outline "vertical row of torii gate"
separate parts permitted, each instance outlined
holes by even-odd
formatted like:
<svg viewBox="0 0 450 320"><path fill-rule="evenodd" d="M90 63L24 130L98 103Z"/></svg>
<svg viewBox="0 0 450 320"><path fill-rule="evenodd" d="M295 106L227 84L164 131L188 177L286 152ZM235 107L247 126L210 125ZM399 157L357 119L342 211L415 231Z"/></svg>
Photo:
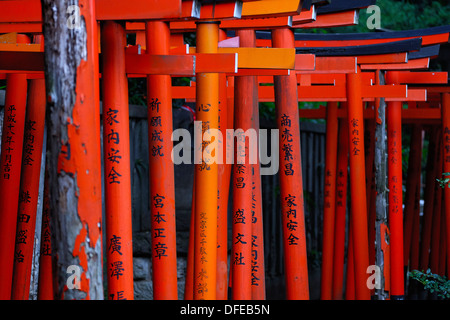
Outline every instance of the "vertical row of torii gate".
<svg viewBox="0 0 450 320"><path fill-rule="evenodd" d="M95 251L105 255L108 299L133 299L133 269L127 77L147 77L153 293L155 299L265 299L260 164L249 164L249 149L242 134L233 141L223 134L222 146L232 143L245 158L245 163L223 164L211 163L214 142L203 142L199 151L207 155L195 168L188 263L184 298L177 295L174 172L172 158L172 98L196 102L195 119L202 122L202 130L259 129L258 102L275 101L279 135L280 201L283 230L286 299L309 299L309 292L300 148L299 118L325 118L327 124L321 279L321 299L369 299L380 292L389 299L403 299L405 292L405 265L412 269L432 269L437 273L450 275L450 189L435 188L435 179L450 171L450 96L447 72L428 72L430 60L439 56L439 45L449 41L449 25L422 30L350 34L314 34L294 33L294 29L342 26L358 23L358 11L376 1L320 0L189 1L171 0L81 0L64 12L50 1L28 0L0 1L0 77L7 80L0 163L0 299L29 299L39 186L44 181L41 163L47 160L42 217L39 266L39 299L83 298L98 299L104 294L93 288L94 276L102 271L102 256L95 258ZM64 97L72 100L71 114L60 113L55 92L60 74L51 73L51 60L64 57L64 51L50 50L49 40L57 25L73 35L82 28L84 53L76 63L75 90ZM422 143L423 131L431 134L423 220L419 216ZM402 172L402 123L413 124L408 172ZM367 285L372 265L382 266L382 288L373 290ZM228 191L233 195L231 249L227 244ZM326 108L299 110L298 101L326 101ZM63 134L55 137L50 124L58 117L65 117ZM170 77L188 77L195 79L190 86L173 86ZM196 48L184 44L183 33L196 32ZM57 165L51 166L52 152L42 155L47 142L47 150L58 145ZM101 170L104 174L105 221L102 221ZM64 281L77 266L82 269L80 276ZM136 45L126 44L126 34L136 34ZM103 151L100 146L100 122L103 126ZM350 227L346 233L347 195ZM71 178L76 187L63 188ZM344 259L348 269L344 286ZM46 116L49 129L45 144ZM106 234L102 252L102 231ZM407 189L403 200L403 184Z"/></svg>

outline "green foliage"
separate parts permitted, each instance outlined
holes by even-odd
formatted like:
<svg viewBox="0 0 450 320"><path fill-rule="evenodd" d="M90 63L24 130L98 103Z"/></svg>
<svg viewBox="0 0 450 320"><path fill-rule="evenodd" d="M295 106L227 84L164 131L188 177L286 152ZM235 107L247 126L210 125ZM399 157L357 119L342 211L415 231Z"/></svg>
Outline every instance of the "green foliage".
<svg viewBox="0 0 450 320"><path fill-rule="evenodd" d="M446 184L450 189L450 178L447 177L450 176L450 173L448 172L444 172L446 173L442 173L443 178L441 179L436 179L438 182L441 188L445 188Z"/></svg>
<svg viewBox="0 0 450 320"><path fill-rule="evenodd" d="M446 299L450 299L450 282L445 276L441 276L437 274L433 274L429 268L426 272L421 271L417 270L412 270L409 274L410 278L415 280L421 283L425 287L423 288L427 290L431 293L436 293L440 297Z"/></svg>

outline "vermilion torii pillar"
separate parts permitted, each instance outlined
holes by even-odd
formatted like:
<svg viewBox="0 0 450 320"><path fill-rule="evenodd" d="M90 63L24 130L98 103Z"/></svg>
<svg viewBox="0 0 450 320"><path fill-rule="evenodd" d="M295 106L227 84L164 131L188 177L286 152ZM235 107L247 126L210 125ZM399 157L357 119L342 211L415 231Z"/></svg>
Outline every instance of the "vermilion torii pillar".
<svg viewBox="0 0 450 320"><path fill-rule="evenodd" d="M26 74L9 74L7 77L7 86L5 104L5 109L2 136L2 148L0 164L1 169L0 180L0 259L3 263L0 264L0 299L9 300L11 296L14 256L14 251L16 236L17 213L19 201L20 180L22 161L22 145L24 132L27 91L27 83Z"/></svg>
<svg viewBox="0 0 450 320"><path fill-rule="evenodd" d="M167 299L178 299L177 287L176 238L175 211L175 202L174 167L171 156L172 115L171 75L147 75L147 94L149 129L149 134L150 196L152 234L152 272L154 300ZM146 53L166 55L169 53L170 41L170 30L167 22L161 21L148 21L146 25Z"/></svg>
<svg viewBox="0 0 450 320"><path fill-rule="evenodd" d="M280 147L280 189L285 267L286 298L292 300L309 300L309 287L307 261L303 193L303 188L301 167L300 136L296 77L293 73L288 76L274 76L275 101L277 112L277 125L280 131L279 143ZM292 30L286 28L272 31L272 44L274 48L294 48L294 35Z"/></svg>
<svg viewBox="0 0 450 320"><path fill-rule="evenodd" d="M450 107L450 92L442 93L442 133L443 134L442 138L444 148L443 151L443 172L447 173L450 172ZM450 209L450 188L446 186L444 191L445 199L444 203L445 209L446 238L447 258L447 274L450 274Z"/></svg>
<svg viewBox="0 0 450 320"><path fill-rule="evenodd" d="M358 65L358 69L356 73L347 75L348 122L349 129L349 152L350 172L351 212L353 239L355 275L355 291L357 300L370 300L370 292L367 286L367 267L369 266L368 245L367 212L365 176L364 135L364 127L363 108L361 92L361 71Z"/></svg>
<svg viewBox="0 0 450 320"><path fill-rule="evenodd" d="M28 96L23 145L21 184L19 198L19 203L15 245L15 253L13 278L12 299L17 300L28 300L29 296L33 254L33 250L35 245L35 233L41 166L45 121L45 81L41 79L30 80L28 91Z"/></svg>
<svg viewBox="0 0 450 320"><path fill-rule="evenodd" d="M390 270L391 290L390 295L391 299L398 299L402 300L404 295L404 278L403 255L403 214L402 163L402 124L401 120L402 104L401 100L400 101L388 102L386 116L387 120L388 174L388 187L389 191L388 208L389 215L388 215L390 231ZM388 72L387 83L394 84L398 84L398 73L394 72Z"/></svg>
<svg viewBox="0 0 450 320"><path fill-rule="evenodd" d="M201 164L195 164L195 225L194 230L195 234L194 249L194 299L214 300L216 296L217 252L217 193L218 181L217 163L211 154L204 158L205 150L209 146L201 144L201 149L193 152L201 152ZM218 130L218 123L219 79L217 73L196 73L197 88L196 115L202 126L201 131L203 136L206 131L210 129ZM199 53L216 53L218 44L218 33L220 21L202 21L197 24L197 49ZM211 141L208 143L217 146L218 141ZM218 150L217 147L212 149Z"/></svg>
<svg viewBox="0 0 450 320"><path fill-rule="evenodd" d="M324 203L323 224L323 244L322 251L321 284L321 300L332 300L333 262L333 257L335 238L334 234L335 230L336 190L336 184L337 178L336 173L338 146L338 125L337 110L338 106L337 102L330 102L327 106L326 150L325 159Z"/></svg>
<svg viewBox="0 0 450 320"><path fill-rule="evenodd" d="M238 133L236 139L236 148L235 146L236 159L233 169L233 195L232 246L231 263L232 273L232 298L235 300L250 300L252 297L251 283L252 273L252 170L253 166L250 160L258 154L255 142L257 137L251 129L253 125L252 117L255 109L253 104L258 103L256 77L252 76L235 77L234 125ZM241 47L255 47L255 35L253 30L242 30L238 32Z"/></svg>
<svg viewBox="0 0 450 320"><path fill-rule="evenodd" d="M103 98L103 132L105 195L105 211L107 272L108 290L108 299L115 300L132 300L134 296L133 281L133 257L132 238L130 157L128 95L128 85L125 70L125 56L126 38L124 26L118 22L108 21L102 25L102 49L103 55L102 76Z"/></svg>

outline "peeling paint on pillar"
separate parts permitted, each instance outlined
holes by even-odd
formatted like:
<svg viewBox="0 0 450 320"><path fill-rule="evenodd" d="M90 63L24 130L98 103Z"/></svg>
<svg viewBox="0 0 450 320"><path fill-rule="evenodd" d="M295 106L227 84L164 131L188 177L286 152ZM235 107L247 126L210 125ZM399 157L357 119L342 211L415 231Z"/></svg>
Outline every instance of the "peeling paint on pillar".
<svg viewBox="0 0 450 320"><path fill-rule="evenodd" d="M49 128L48 143L48 156L52 235L52 246L57 260L55 274L57 280L56 299L103 299L102 269L101 222L102 207L101 198L101 167L98 59L97 25L95 19L95 6L93 0L70 1L66 0L42 0L43 26L45 40L45 51L47 100L47 111ZM80 289L68 289L66 283L69 276L67 269L71 264L81 267ZM80 9L80 26L73 29L67 27L67 8L71 5L78 5Z"/></svg>

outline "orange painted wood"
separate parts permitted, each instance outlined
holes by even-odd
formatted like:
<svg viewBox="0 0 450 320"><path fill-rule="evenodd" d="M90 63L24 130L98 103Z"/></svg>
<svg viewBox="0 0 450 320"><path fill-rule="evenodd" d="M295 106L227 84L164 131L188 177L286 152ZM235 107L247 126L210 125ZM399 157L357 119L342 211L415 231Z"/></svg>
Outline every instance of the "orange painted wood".
<svg viewBox="0 0 450 320"><path fill-rule="evenodd" d="M301 23L301 21L297 24L294 16L294 26L297 26L303 29L318 28L322 28L337 27L354 25L358 24L358 14L356 10L349 11L337 12L330 14L321 14L317 15L315 21L305 23Z"/></svg>
<svg viewBox="0 0 450 320"><path fill-rule="evenodd" d="M333 268L332 291L332 300L342 300L344 297L344 269L345 249L346 227L347 194L348 178L348 123L345 118L344 119L339 120L339 137L338 135L339 147L337 153L337 166L336 189L336 204L334 240Z"/></svg>
<svg viewBox="0 0 450 320"><path fill-rule="evenodd" d="M176 222L175 217L175 195L174 164L171 157L172 143L171 136L173 131L172 126L172 110L171 77L167 75L148 75L147 80L147 100L149 127L148 133L149 149L149 179L151 211L152 247L153 292L155 300L176 300L178 296L177 280ZM167 55L170 47L170 30L167 23L162 21L148 21L146 27L146 40L148 53L155 54Z"/></svg>
<svg viewBox="0 0 450 320"><path fill-rule="evenodd" d="M367 211L365 177L364 134L363 111L360 70L356 74L347 74L348 117L349 129L350 188L352 196L351 199L351 218L353 222L353 230L355 273L355 291L357 300L366 300L370 299L370 292L366 286L367 275L366 271L369 264L368 249Z"/></svg>
<svg viewBox="0 0 450 320"><path fill-rule="evenodd" d="M316 57L315 60L316 65L314 71L304 71L298 70L297 73L304 74L335 73L355 73L356 69L357 62L355 57Z"/></svg>
<svg viewBox="0 0 450 320"><path fill-rule="evenodd" d="M420 248L419 257L419 270L427 270L429 267L429 257L432 228L432 220L435 203L434 203L436 187L436 182L435 177L438 177L438 168L436 164L439 158L441 146L441 142L439 138L442 133L440 131L441 127L436 126L429 128L429 148L426 167L426 174L424 192L424 204L423 215L421 221Z"/></svg>
<svg viewBox="0 0 450 320"><path fill-rule="evenodd" d="M289 27L292 23L290 17L278 17L256 18L229 19L225 19L221 21L220 27L224 29L231 30L236 30L250 28L257 30L265 30L269 28L272 29L282 27ZM195 21L170 21L170 27L171 31L175 33L178 32L182 33L187 32L191 32L195 30Z"/></svg>
<svg viewBox="0 0 450 320"><path fill-rule="evenodd" d="M54 300L54 288L53 283L54 279L53 274L52 249L51 242L51 231L50 204L48 191L48 180L46 175L44 182L43 204L41 234L41 238L39 262L38 294L38 300Z"/></svg>
<svg viewBox="0 0 450 320"><path fill-rule="evenodd" d="M155 0L130 0L126 1L114 0L95 0L96 10L96 16L97 20L128 20L151 19L157 19L176 18L181 16L181 0L168 0L163 2Z"/></svg>
<svg viewBox="0 0 450 320"><path fill-rule="evenodd" d="M108 21L102 25L102 49L103 53L102 70L103 142L105 189L105 203L106 251L107 265L108 271L107 275L108 287L108 300L133 300L134 296L133 279L132 216L129 129L128 82L125 71L125 55L126 37L124 28L120 23ZM113 272L119 264L123 270L119 273Z"/></svg>
<svg viewBox="0 0 450 320"><path fill-rule="evenodd" d="M309 300L309 293L304 214L304 206L300 146L300 135L296 77L295 73L288 76L275 76L274 80L275 100L277 111L277 125L280 131L279 141L280 145L280 192L283 235L283 244L285 255L285 268L286 298L290 300ZM272 32L273 48L294 48L294 35L291 29L277 29Z"/></svg>
<svg viewBox="0 0 450 320"><path fill-rule="evenodd" d="M228 300L228 213L229 206L228 204L232 164L228 164L225 160L223 164L218 164L218 190L217 197L218 207L217 216L217 273L216 300ZM222 139L219 143L219 149L225 154L226 147L228 146L229 140L226 134L226 130L232 127L233 120L228 118L232 115L229 109L227 91L227 75L222 73L219 77L219 129L222 134ZM219 28L219 40L226 39L226 32Z"/></svg>
<svg viewBox="0 0 450 320"><path fill-rule="evenodd" d="M332 47L353 46L374 44L385 43L410 39L416 38L418 37L406 37L404 38L397 38L375 39L369 39L347 40L329 40L325 41L319 40L309 40L305 41L301 40L295 40L295 47ZM426 35L421 36L422 40L422 46L425 46L435 44L444 43L448 42L449 38L449 33Z"/></svg>
<svg viewBox="0 0 450 320"><path fill-rule="evenodd" d="M24 52L38 52L43 51L41 44L34 44L14 43L0 43L0 51Z"/></svg>
<svg viewBox="0 0 450 320"><path fill-rule="evenodd" d="M338 139L338 120L337 116L338 102L331 102L327 104L326 131L325 169L324 192L323 227L322 238L322 254L321 277L321 300L331 300L333 288L333 263L335 228L336 194L337 165Z"/></svg>
<svg viewBox="0 0 450 320"><path fill-rule="evenodd" d="M194 299L201 299L212 300L216 299L217 255L217 203L218 173L217 163L212 161L211 155L203 158L203 152L207 146L202 143L199 148L194 151L198 154L202 153L199 158L201 163L195 163L195 213L194 272ZM196 73L197 84L196 101L196 114L197 120L202 122L201 129L202 135L209 129L218 129L219 104L219 78L217 73ZM197 49L199 53L217 53L219 23L209 22L202 22L197 25ZM209 142L208 146L212 143L217 144L217 142Z"/></svg>
<svg viewBox="0 0 450 320"><path fill-rule="evenodd" d="M424 69L428 69L429 67L430 58L421 58L419 59L409 60L409 61L405 63L391 64L362 64L361 66L361 70L411 70L415 69L419 70Z"/></svg>
<svg viewBox="0 0 450 320"><path fill-rule="evenodd" d="M296 54L295 59L295 64L294 69L297 71L311 71L315 70L316 64L316 59L315 55L311 54Z"/></svg>
<svg viewBox="0 0 450 320"><path fill-rule="evenodd" d="M126 56L126 70L128 74L143 74L187 76L191 76L198 72L236 72L236 55L232 53L228 54L207 54L201 53L193 55L162 55L136 54L128 53Z"/></svg>
<svg viewBox="0 0 450 320"><path fill-rule="evenodd" d="M406 71L401 72L397 71L386 71L386 77L393 73L397 75L399 84L446 84L448 79L448 72L428 72Z"/></svg>
<svg viewBox="0 0 450 320"><path fill-rule="evenodd" d="M407 57L407 53L406 52L403 52L399 53L384 54L374 55L367 55L357 56L357 60L358 64L373 64L378 63L376 64L395 63L406 63L408 59Z"/></svg>
<svg viewBox="0 0 450 320"><path fill-rule="evenodd" d="M21 174L24 130L27 94L27 84L26 75L22 74L11 74L7 76L7 84L5 103L5 109L2 133L2 149L0 161L1 172L0 177L0 260L2 262L0 265L0 299L7 300L11 299L11 295L14 259L22 259L21 253L15 251L17 216L19 201L19 195Z"/></svg>
<svg viewBox="0 0 450 320"><path fill-rule="evenodd" d="M293 69L296 61L295 49L285 48L249 48L243 47L239 48L221 47L217 49L219 54L238 54L238 68L256 68L279 69ZM190 48L190 54L195 54L196 50L195 46Z"/></svg>
<svg viewBox="0 0 450 320"><path fill-rule="evenodd" d="M126 60L126 74L154 74L193 75L195 71L194 68L194 56L186 55L161 55L139 54L134 54L128 53L125 58Z"/></svg>
<svg viewBox="0 0 450 320"><path fill-rule="evenodd" d="M390 233L389 243L390 245L390 259L391 299L403 297L404 293L404 276L403 253L403 202L402 179L402 124L401 119L402 107L402 103L399 101L388 103L386 111L388 160L388 180L389 198L388 217ZM386 83L398 83L397 74L392 73L386 79Z"/></svg>
<svg viewBox="0 0 450 320"><path fill-rule="evenodd" d="M450 160L449 156L450 142L450 94L444 93L442 96L442 130L443 152L443 172L450 172ZM450 274L449 270L450 270L450 230L450 188L446 187L444 193L444 204L446 229L445 230L446 243L447 255L447 268L446 270L447 274Z"/></svg>
<svg viewBox="0 0 450 320"><path fill-rule="evenodd" d="M309 10L301 10L301 11L298 15L294 15L292 18L292 22L293 26L301 25L314 22L317 18L317 15L316 10L314 5L312 5Z"/></svg>
<svg viewBox="0 0 450 320"><path fill-rule="evenodd" d="M236 136L235 149L235 163L233 167L233 208L232 231L232 251L231 255L232 265L232 300L250 300L252 296L252 220L252 164L249 157L258 153L255 145L250 143L251 139L246 137L245 132L253 127L252 115L255 108L254 104L258 103L257 83L255 76L246 76L244 77L236 77L234 81L234 96L235 100L234 105L234 125L236 130L243 130ZM254 45L255 39L255 34L253 30L240 30L238 33L241 47L250 47Z"/></svg>
<svg viewBox="0 0 450 320"><path fill-rule="evenodd" d="M30 81L28 89L27 106L25 121L23 148L22 166L20 178L19 206L17 214L17 227L15 243L15 253L13 279L12 292L12 300L28 300L29 296L35 235L36 220L41 168L42 151L44 142L45 112L46 99L45 94L45 83L44 79Z"/></svg>
<svg viewBox="0 0 450 320"><path fill-rule="evenodd" d="M251 17L257 17L264 16L262 17L281 16L289 16L299 14L301 10L301 1L297 0L262 0L256 1L244 2L242 8L242 18L253 16Z"/></svg>

